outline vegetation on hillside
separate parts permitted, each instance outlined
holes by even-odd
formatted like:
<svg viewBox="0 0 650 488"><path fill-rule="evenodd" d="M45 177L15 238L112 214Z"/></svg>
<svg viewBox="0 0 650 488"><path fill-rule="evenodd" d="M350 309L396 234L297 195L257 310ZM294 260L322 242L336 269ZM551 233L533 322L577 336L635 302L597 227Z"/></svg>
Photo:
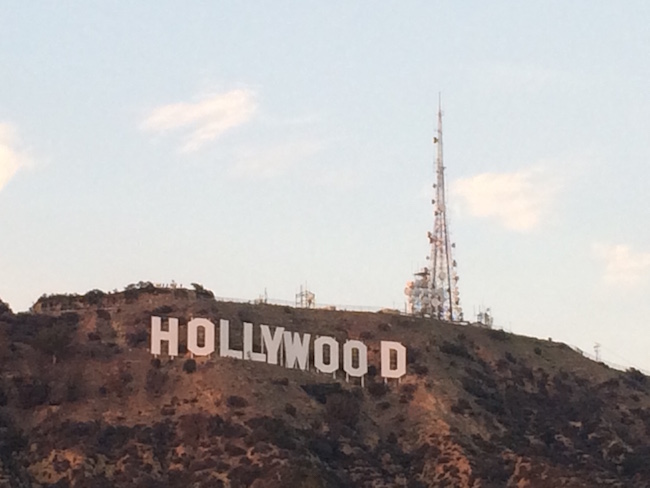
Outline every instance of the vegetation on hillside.
<svg viewBox="0 0 650 488"><path fill-rule="evenodd" d="M650 380L638 370L618 372L588 360L564 345L490 330L395 315L296 309L287 307L216 302L211 292L196 284L192 290L161 288L142 282L115 294L94 290L84 295L55 295L39 299L32 313L16 314L0 301L0 486L85 487L300 487L500 487L526 484L537 487L646 487L650 482ZM233 325L233 347L241 346L242 337L236 326L244 321L282 326L292 330L345 339L361 339L369 345L371 367L363 385L337 377L230 359L191 358L182 343L180 359L152 358L147 350L150 315L177 316L184 325L190 317L227 318ZM399 382L385 383L377 374L376 358L379 341L397 339L407 345L408 375Z"/></svg>

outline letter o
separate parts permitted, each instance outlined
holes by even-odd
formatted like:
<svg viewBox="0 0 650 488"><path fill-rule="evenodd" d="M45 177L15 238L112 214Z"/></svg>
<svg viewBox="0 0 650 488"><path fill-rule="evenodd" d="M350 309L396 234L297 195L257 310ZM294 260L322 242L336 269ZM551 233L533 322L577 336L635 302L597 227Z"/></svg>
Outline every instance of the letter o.
<svg viewBox="0 0 650 488"><path fill-rule="evenodd" d="M314 341L314 365L317 370L323 373L333 373L337 371L339 367L339 344L333 337L327 336L321 336ZM324 363L324 347L329 345L330 354L329 363Z"/></svg>
<svg viewBox="0 0 650 488"><path fill-rule="evenodd" d="M207 356L213 353L215 349L215 327L213 323L207 319L203 318L195 318L188 323L188 350L196 356ZM205 340L203 346L198 346L198 328L203 327Z"/></svg>
<svg viewBox="0 0 650 488"><path fill-rule="evenodd" d="M366 375L368 371L367 358L367 347L363 342L355 340L348 340L344 345L344 370L349 376L356 377L362 377ZM358 352L358 364L355 368L353 365L353 356L352 352L355 348Z"/></svg>

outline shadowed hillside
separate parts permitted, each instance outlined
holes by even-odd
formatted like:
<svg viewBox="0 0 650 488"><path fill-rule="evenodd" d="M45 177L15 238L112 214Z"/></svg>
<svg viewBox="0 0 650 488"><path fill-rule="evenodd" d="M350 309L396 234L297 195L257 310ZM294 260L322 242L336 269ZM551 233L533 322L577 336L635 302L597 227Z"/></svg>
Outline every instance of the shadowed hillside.
<svg viewBox="0 0 650 488"><path fill-rule="evenodd" d="M299 487L534 487L650 487L650 379L637 371L619 372L584 358L565 345L496 331L391 314L298 309L288 307L217 302L208 290L163 289L144 283L119 293L106 294L96 290L81 296L61 295L41 298L30 313L16 314L0 302L0 487ZM193 317L230 320L235 346L241 343L240 323L266 324L338 339L359 339L368 345L370 369L363 388L356 379L347 384L341 371L338 377L258 363L217 357L191 359L181 343L181 357L153 359L149 351L149 331L152 315L180 318L182 344L187 322ZM407 346L408 374L385 385L377 373L380 340L400 341Z"/></svg>

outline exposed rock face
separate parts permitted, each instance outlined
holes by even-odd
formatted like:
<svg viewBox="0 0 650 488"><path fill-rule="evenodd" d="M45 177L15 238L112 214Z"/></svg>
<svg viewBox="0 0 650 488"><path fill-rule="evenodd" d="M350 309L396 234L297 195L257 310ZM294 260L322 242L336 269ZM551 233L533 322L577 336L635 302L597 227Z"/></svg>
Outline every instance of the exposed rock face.
<svg viewBox="0 0 650 488"><path fill-rule="evenodd" d="M14 315L8 308L0 313L0 487L294 487L533 487L650 487L650 380L637 371L619 372L585 359L565 345L476 328L388 314L343 312L216 302L207 290L161 289L145 284L120 293L90 292L86 295L42 298L34 306L35 313ZM150 315L179 317L182 327L192 317L230 320L236 333L238 323L251 322L344 339L362 339L369 347L370 364L375 366L380 340L397 340L408 346L408 374L399 382L383 383L372 366L364 386L315 372L223 358L152 358L148 351ZM236 346L242 334L230 338Z"/></svg>

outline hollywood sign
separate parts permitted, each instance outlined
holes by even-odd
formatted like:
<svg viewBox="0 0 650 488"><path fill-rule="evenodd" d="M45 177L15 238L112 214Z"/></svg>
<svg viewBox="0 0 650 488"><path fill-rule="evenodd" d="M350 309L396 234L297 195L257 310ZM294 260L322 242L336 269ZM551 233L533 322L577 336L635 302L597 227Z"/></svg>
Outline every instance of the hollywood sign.
<svg viewBox="0 0 650 488"><path fill-rule="evenodd" d="M219 320L219 357L264 363L272 365L281 365L287 368L307 371L311 364L317 372L336 375L341 366L340 359L342 355L342 368L347 377L362 378L368 373L368 347L360 340L346 340L342 345L332 336L312 336L312 334L288 331L283 327L275 327L273 331L269 325L259 325L259 345L256 351L254 345L254 328L252 323L242 322L242 349L231 348L230 334L231 326L228 320ZM210 356L216 351L216 327L210 320L203 318L194 318L187 323L187 348L192 356ZM167 329L163 330L161 317L151 316L151 353L155 356L161 355L163 342L167 344L168 355L172 357L178 356L179 342L179 321L175 318L167 318ZM398 379L406 374L406 349L401 343L392 341L380 341L380 375L386 379L394 378Z"/></svg>

